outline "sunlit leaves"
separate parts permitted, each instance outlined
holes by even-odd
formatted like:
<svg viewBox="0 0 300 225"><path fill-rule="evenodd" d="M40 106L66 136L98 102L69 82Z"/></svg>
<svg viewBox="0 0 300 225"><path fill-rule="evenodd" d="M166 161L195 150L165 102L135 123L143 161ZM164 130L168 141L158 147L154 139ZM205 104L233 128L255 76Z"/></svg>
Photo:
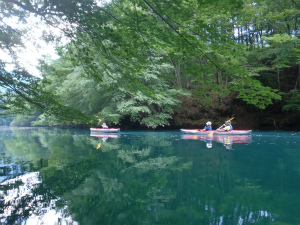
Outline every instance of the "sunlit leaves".
<svg viewBox="0 0 300 225"><path fill-rule="evenodd" d="M238 97L245 101L249 104L256 105L256 107L261 109L265 109L267 105L273 104L272 100L281 100L281 96L269 87L266 87L262 85L259 81L255 80L247 80L247 82L243 83L239 83L234 85L233 90L238 91L239 94Z"/></svg>
<svg viewBox="0 0 300 225"><path fill-rule="evenodd" d="M278 85L269 85L281 90L281 71L295 65L298 59L297 18L299 11L293 2L278 3L273 1L214 0L210 1L194 0L189 1L177 0L171 1L135 0L117 0L102 5L93 0L59 2L51 0L42 2L15 2L17 16L29 11L51 25L60 23L60 28L71 41L59 50L61 59L51 65L41 65L45 76L40 93L46 94L41 100L55 106L44 106L54 114L61 113L68 113L73 110L81 113L83 124L90 116L90 123L97 115L109 122L117 123L126 116L143 125L153 127L168 125L184 89L194 93L193 97L196 101L204 96L203 107L209 107L215 99L220 99L237 90L240 98L249 103L263 108L279 98L275 91L253 79L259 79L266 72L277 76ZM29 110L25 103L15 101L13 104L18 104ZM12 4L5 1L7 10L12 10ZM256 47L262 49L254 53ZM14 36L9 36L11 43ZM62 106L67 107L62 111Z"/></svg>

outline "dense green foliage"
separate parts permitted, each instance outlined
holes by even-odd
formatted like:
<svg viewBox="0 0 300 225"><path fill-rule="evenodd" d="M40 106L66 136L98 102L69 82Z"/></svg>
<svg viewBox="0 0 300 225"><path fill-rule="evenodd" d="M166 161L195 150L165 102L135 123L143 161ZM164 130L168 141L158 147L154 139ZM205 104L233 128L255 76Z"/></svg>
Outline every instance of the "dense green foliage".
<svg viewBox="0 0 300 225"><path fill-rule="evenodd" d="M16 88L12 88L18 81L6 77L28 76L22 70L12 73L8 72L4 64L1 68L1 84L8 92L4 92L2 98L8 113L41 112L34 125L77 124L95 124L98 117L109 123L117 124L126 118L145 126L152 127L170 125L170 120L177 124L192 124L191 120L198 120L204 116L199 115L193 116L187 115L182 111L206 111L210 116L205 119L217 120L217 114L227 117L233 115L225 105L232 105L236 98L249 105L254 105L257 109L265 110L276 101L276 107L290 113L299 113L299 86L300 80L298 18L300 14L299 5L293 1L283 2L270 0L258 1L230 0L193 1L171 0L156 1L150 0L113 0L105 4L92 0L76 1L69 0L61 2L50 0L46 1L1 1L2 17L16 16L23 20L32 14L51 26L59 25L70 42L58 48L59 59L50 63L41 62L40 66L43 79L38 81L34 79L23 82ZM12 50L20 41L21 33L11 29L1 19L0 28L0 40L2 50ZM48 33L47 40L56 40ZM197 105L194 109L188 105ZM214 114L209 112L213 108Z"/></svg>

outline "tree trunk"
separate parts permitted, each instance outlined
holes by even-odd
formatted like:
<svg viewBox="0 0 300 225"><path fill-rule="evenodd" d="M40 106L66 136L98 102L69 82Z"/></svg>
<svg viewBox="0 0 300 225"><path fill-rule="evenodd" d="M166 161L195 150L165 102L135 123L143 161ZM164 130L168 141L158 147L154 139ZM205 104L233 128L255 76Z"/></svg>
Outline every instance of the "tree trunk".
<svg viewBox="0 0 300 225"><path fill-rule="evenodd" d="M280 92L280 70L281 69L277 68L277 73L278 85L278 89Z"/></svg>

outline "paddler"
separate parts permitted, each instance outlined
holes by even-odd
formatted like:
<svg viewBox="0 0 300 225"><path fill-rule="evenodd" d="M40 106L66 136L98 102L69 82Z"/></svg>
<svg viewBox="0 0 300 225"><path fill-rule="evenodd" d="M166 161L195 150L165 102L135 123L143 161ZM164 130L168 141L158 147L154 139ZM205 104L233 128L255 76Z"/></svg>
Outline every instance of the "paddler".
<svg viewBox="0 0 300 225"><path fill-rule="evenodd" d="M104 129L108 129L108 127L105 122L104 124L103 122L102 127Z"/></svg>
<svg viewBox="0 0 300 225"><path fill-rule="evenodd" d="M233 128L231 124L231 121L229 120L224 123L226 124L224 124L219 128L216 130L226 131L233 130Z"/></svg>
<svg viewBox="0 0 300 225"><path fill-rule="evenodd" d="M212 129L212 124L209 120L206 124L206 125L203 130L207 131L211 131Z"/></svg>

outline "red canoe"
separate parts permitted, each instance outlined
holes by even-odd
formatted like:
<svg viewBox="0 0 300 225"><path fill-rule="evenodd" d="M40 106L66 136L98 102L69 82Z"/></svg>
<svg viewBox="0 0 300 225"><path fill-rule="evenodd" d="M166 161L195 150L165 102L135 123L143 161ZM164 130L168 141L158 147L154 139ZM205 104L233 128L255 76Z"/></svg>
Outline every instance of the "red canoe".
<svg viewBox="0 0 300 225"><path fill-rule="evenodd" d="M209 131L205 131L201 129L180 129L181 132L187 134L192 134L205 135L213 133L213 134L224 135L248 135L252 133L252 130L239 130L221 131L215 130Z"/></svg>
<svg viewBox="0 0 300 225"><path fill-rule="evenodd" d="M119 134L103 134L102 132L102 134L94 132L90 134L90 136L95 137L110 138L119 138Z"/></svg>
<svg viewBox="0 0 300 225"><path fill-rule="evenodd" d="M120 128L109 128L105 129L101 128L90 128L90 131L96 133L96 132L99 133L118 133L120 132Z"/></svg>

